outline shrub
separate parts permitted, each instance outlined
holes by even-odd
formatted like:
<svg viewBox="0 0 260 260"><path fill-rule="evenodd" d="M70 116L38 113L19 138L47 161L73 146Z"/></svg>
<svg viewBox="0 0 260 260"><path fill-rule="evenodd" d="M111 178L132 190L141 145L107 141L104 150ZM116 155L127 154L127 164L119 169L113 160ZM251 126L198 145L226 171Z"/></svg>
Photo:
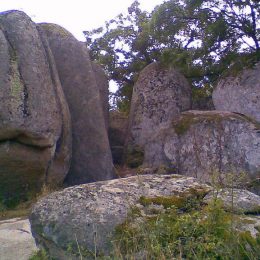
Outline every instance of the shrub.
<svg viewBox="0 0 260 260"><path fill-rule="evenodd" d="M209 206L201 206L201 210L196 210L185 212L179 211L177 207L173 207L169 208L164 212L157 215L144 217L137 211L129 215L128 219L121 225L116 228L114 244L115 248L114 254L116 254L115 258L136 259L141 255L141 259L236 259L247 260L260 259L260 238L259 234L255 239L249 232L240 232L235 228L239 223L239 217L235 221L230 213L225 212L222 208L221 202L215 199Z"/></svg>

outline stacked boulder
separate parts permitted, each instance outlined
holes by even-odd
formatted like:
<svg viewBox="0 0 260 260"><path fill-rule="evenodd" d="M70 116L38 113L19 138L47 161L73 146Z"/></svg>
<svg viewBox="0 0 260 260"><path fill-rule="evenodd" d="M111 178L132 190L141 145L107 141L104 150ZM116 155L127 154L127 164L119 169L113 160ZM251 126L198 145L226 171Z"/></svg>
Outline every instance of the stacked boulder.
<svg viewBox="0 0 260 260"><path fill-rule="evenodd" d="M259 125L255 122L242 115L224 111L192 111L182 112L179 118L173 120L171 128L163 131L156 136L153 141L146 145L144 165L147 167L160 167L160 165L166 165L170 168L174 166L181 175L192 176L204 181L212 182L214 178L227 184L229 174L241 174L235 178L243 177L245 182L258 177L260 170L260 142Z"/></svg>
<svg viewBox="0 0 260 260"><path fill-rule="evenodd" d="M109 179L114 177L112 161L104 120L99 91L90 60L83 47L73 36L61 27L54 25L36 25L25 13L18 11L9 11L0 14L0 103L0 201L14 201L18 199L26 198L39 191L44 183L59 185L63 183L66 177L69 184L80 183L97 180ZM70 168L71 158L73 163Z"/></svg>
<svg viewBox="0 0 260 260"><path fill-rule="evenodd" d="M214 105L217 110L223 110L235 112L243 114L259 122L260 123L260 67L260 63L258 63L250 68L245 69L238 75L233 75L226 77L222 78L218 83L216 87L213 92L213 99Z"/></svg>
<svg viewBox="0 0 260 260"><path fill-rule="evenodd" d="M125 155L127 162L130 166L137 166L142 163L142 158L136 162L136 156L141 157L145 145L151 141L154 135L160 132L162 129L170 127L173 118L177 116L183 111L191 109L191 86L181 73L172 68L169 69L158 63L153 63L149 65L141 72L137 82L133 90L129 120L129 128L127 138L127 150Z"/></svg>
<svg viewBox="0 0 260 260"><path fill-rule="evenodd" d="M136 146L142 149L143 156L139 163L129 166L142 166L143 170L150 168L157 172L159 168L164 167L170 172L176 172L183 175L196 177L203 181L211 181L216 178L227 185L229 174L245 176L243 183L258 180L260 176L260 126L258 122L260 113L260 102L259 95L260 91L259 64L252 69L246 69L239 76L221 80L213 94L214 105L220 111L204 111L190 110L191 88L183 76L174 69L165 69L160 64L154 63L145 68L134 87L128 136L126 157L131 155L131 149ZM253 190L258 193L258 189Z"/></svg>
<svg viewBox="0 0 260 260"><path fill-rule="evenodd" d="M124 158L131 167L141 166L139 171L159 173L158 169L165 168L167 173L174 172L181 175L152 174L74 186L52 194L42 199L33 207L30 219L33 235L38 245L46 249L50 255L59 259L77 259L80 248L84 252L86 259L101 255L109 255L113 246L111 242L116 227L125 223L130 208L137 210L145 217L151 217L154 212L165 208L158 201L183 198L203 197L206 204L216 193L204 182L220 181L225 187L230 185L233 189L222 189L217 196L225 199L224 207L233 211L240 213L259 213L259 196L233 188L241 181L256 181L260 173L260 149L259 100L259 72L258 65L254 68L255 72L243 72L241 78L221 81L212 98L226 98L224 88L230 89L224 82L234 83L238 88L247 82L248 74L254 78L250 86L256 95L247 99L248 107L255 107L245 111L240 103L237 108L223 106L214 101L215 107L221 110L207 111L192 110L191 87L183 75L173 68L166 68L158 63L152 63L143 70L134 88L128 130L126 126L127 117L117 113L111 114L111 118L109 134L112 148L119 148L115 158L122 162L122 150L124 150ZM113 178L111 155L107 149L108 145L104 120L107 108L99 104L105 104L104 97L100 99L100 88L96 86L101 78L100 69L90 62L86 48L75 40L72 35L59 26L50 24L40 24L39 29L42 38L46 38L54 57L58 75L70 108L72 120L73 149L71 169L66 181L71 184ZM152 204L142 203L142 199L148 199ZM82 110L83 105L87 105L87 110ZM259 193L260 191L257 187L254 192ZM232 96L225 102L230 103ZM240 94L238 89L234 96ZM82 67L77 66L79 60ZM123 149L125 138L127 143ZM212 105L207 106L211 109Z"/></svg>

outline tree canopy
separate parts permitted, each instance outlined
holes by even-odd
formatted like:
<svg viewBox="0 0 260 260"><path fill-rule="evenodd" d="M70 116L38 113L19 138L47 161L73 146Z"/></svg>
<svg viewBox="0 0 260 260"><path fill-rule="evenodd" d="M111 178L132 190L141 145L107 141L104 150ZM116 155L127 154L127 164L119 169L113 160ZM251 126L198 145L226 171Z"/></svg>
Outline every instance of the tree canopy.
<svg viewBox="0 0 260 260"><path fill-rule="evenodd" d="M121 14L109 21L105 25L92 31L84 32L91 57L103 65L110 79L118 83L119 89L116 94L116 104L119 109L128 111L133 86L138 77L139 72L146 66L154 61L160 61L166 65L175 66L190 80L195 89L202 88L209 91L223 72L232 67L240 67L251 64L260 60L260 5L259 0L168 0L155 8L151 13L141 10L138 1L133 2L126 15Z"/></svg>

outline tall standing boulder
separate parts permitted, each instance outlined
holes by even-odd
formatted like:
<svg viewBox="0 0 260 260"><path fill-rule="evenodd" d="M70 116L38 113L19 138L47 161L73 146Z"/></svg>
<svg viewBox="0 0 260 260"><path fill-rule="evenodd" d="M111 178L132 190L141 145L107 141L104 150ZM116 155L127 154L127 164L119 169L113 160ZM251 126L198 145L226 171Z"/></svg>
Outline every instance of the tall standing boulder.
<svg viewBox="0 0 260 260"><path fill-rule="evenodd" d="M203 181L212 181L215 177L224 183L229 185L227 176L232 173L245 181L256 180L260 177L260 126L257 122L239 114L222 111L188 111L181 114L180 117L173 120L171 128L164 130L153 139L153 141L146 145L145 154L146 156L144 164L151 167L157 167L161 165L172 166L176 167L179 173L185 175L195 177Z"/></svg>
<svg viewBox="0 0 260 260"><path fill-rule="evenodd" d="M24 198L40 189L41 185L45 182L49 180L54 184L62 183L68 171L70 160L70 120L67 106L57 75L54 64L50 62L50 56L48 52L48 46L43 43L36 26L25 13L18 11L9 11L0 14L0 108L0 198L4 200ZM59 163L56 159L63 161L63 167L58 167ZM65 142L67 147L64 149Z"/></svg>
<svg viewBox="0 0 260 260"><path fill-rule="evenodd" d="M108 131L109 123L109 82L107 77L104 71L100 65L94 62L91 62L96 81L97 87L98 87L101 101L101 104L104 116L105 122L105 126L107 131Z"/></svg>
<svg viewBox="0 0 260 260"><path fill-rule="evenodd" d="M60 114L62 122L62 127L60 135L56 145L56 150L54 155L54 159L48 170L48 174L46 180L49 185L57 183L62 184L69 170L71 161L72 149L72 137L71 120L70 111L62 88L56 67L55 61L49 45L47 37L45 33L41 28L37 27L39 33L41 37L42 42L46 52L46 56L50 67L52 80L55 86L57 102L60 108Z"/></svg>
<svg viewBox="0 0 260 260"><path fill-rule="evenodd" d="M95 77L89 57L86 51L86 47L80 42L75 39L73 35L60 26L53 24L40 24L39 27L46 33L51 50L53 54L61 83L70 109L72 121L72 135L73 139L72 150L72 159L70 171L67 177L67 184L79 184L94 181L110 179L114 177L114 171L112 162L112 158L105 126L104 117L101 106L100 96Z"/></svg>
<svg viewBox="0 0 260 260"><path fill-rule="evenodd" d="M96 61L91 61L92 70L93 70L96 82L96 84L98 88L100 97L101 105L104 117L106 130L108 131L109 117L109 83L108 78L105 73L101 65L95 62ZM88 49L85 42L81 42L81 45L84 47L85 55L88 56L88 59L91 59L89 53Z"/></svg>
<svg viewBox="0 0 260 260"><path fill-rule="evenodd" d="M251 68L247 68L242 71L237 75L225 77L221 79L216 87L213 92L213 100L216 110L222 110L240 113L248 116L260 122L260 62Z"/></svg>
<svg viewBox="0 0 260 260"><path fill-rule="evenodd" d="M173 118L180 114L183 111L191 109L191 86L181 73L172 68L166 68L158 63L153 63L149 65L141 72L137 82L134 87L132 98L129 125L129 130L127 144L128 154L132 154L134 150L139 149L139 153L142 148L151 138L154 135L162 129L170 126Z"/></svg>

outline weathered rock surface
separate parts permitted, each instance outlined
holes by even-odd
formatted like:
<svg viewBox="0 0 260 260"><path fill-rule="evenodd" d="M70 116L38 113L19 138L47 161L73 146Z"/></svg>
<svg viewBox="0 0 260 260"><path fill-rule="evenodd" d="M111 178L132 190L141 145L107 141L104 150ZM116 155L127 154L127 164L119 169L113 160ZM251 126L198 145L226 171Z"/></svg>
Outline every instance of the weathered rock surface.
<svg viewBox="0 0 260 260"><path fill-rule="evenodd" d="M125 145L126 138L128 126L128 116L125 114L118 111L111 111L109 114L110 118L109 119L109 133L108 131L110 144L113 160L114 164L122 164L123 162L124 145Z"/></svg>
<svg viewBox="0 0 260 260"><path fill-rule="evenodd" d="M139 200L141 196L150 197L180 196L194 190L208 192L209 186L197 183L195 179L190 177L180 177L172 175L144 175L121 179L99 182L72 187L59 192L54 193L39 201L34 207L31 214L30 219L33 235L36 239L36 243L44 247L50 251L51 256L61 259L71 259L66 250L69 244L77 252L76 238L80 246L92 252L96 249L99 254L104 253L108 253L111 246L110 239L115 227L124 221L130 208L139 204Z"/></svg>
<svg viewBox="0 0 260 260"><path fill-rule="evenodd" d="M131 105L129 124L129 131L127 141L128 149L132 150L132 147L138 146L143 147L150 139L150 137L156 134L162 129L170 126L173 118L180 114L183 111L191 109L191 87L183 75L173 68L168 69L157 63L153 63L149 65L141 72L137 82L134 87Z"/></svg>
<svg viewBox="0 0 260 260"><path fill-rule="evenodd" d="M229 188L225 188L218 191L212 191L205 196L204 201L207 203L213 199L221 199L223 203L224 208L227 210L238 213L252 213L256 214L256 213L260 214L260 196L257 195L246 190L239 189L233 188L234 189Z"/></svg>
<svg viewBox="0 0 260 260"><path fill-rule="evenodd" d="M94 73L96 81L97 87L98 87L101 101L101 104L103 111L105 122L105 126L108 132L109 122L109 84L108 79L104 71L100 65L94 62L91 62Z"/></svg>
<svg viewBox="0 0 260 260"><path fill-rule="evenodd" d="M104 121L99 92L89 56L84 45L74 38L74 36L60 26L53 24L40 24L39 27L46 33L51 50L53 54L61 83L70 109L72 121L72 159L70 171L66 179L69 184L79 184L94 181L110 179L114 177L114 173L111 153Z"/></svg>
<svg viewBox="0 0 260 260"><path fill-rule="evenodd" d="M260 62L253 67L254 68L245 69L240 73L236 76L231 76L221 79L217 86L213 92L213 100L216 110L223 110L241 113L251 117L260 122Z"/></svg>
<svg viewBox="0 0 260 260"><path fill-rule="evenodd" d="M24 219L12 219L8 220L0 221L0 260L17 260L15 259L23 260L28 260L29 258L37 248L34 240L31 233L30 226L28 219L22 220Z"/></svg>
<svg viewBox="0 0 260 260"><path fill-rule="evenodd" d="M62 125L61 132L58 140L56 144L56 148L53 160L49 166L46 181L49 185L56 184L62 184L69 170L71 161L72 149L72 134L71 117L69 108L61 85L53 55L49 46L48 40L45 33L41 28L37 27L38 30L41 37L42 42L45 49L47 58L50 66L52 80L55 87L57 103L60 108L60 114Z"/></svg>
<svg viewBox="0 0 260 260"><path fill-rule="evenodd" d="M48 46L43 43L36 26L27 15L19 11L8 11L0 14L0 87L0 142L0 197L9 198L16 195L17 198L26 197L28 192L32 193L40 189L41 185L45 181L51 180L53 184L61 183L64 179L68 171L70 158L70 125L69 114L60 84L58 80L54 65L50 62L50 56L48 52ZM62 167L58 167L58 158L63 161ZM63 149L64 142L66 142L66 149ZM66 121L64 116L66 113Z"/></svg>
<svg viewBox="0 0 260 260"><path fill-rule="evenodd" d="M246 178L255 180L259 178L260 170L260 127L258 123L242 115L229 112L213 111L188 111L183 113L180 117L172 122L172 127L164 130L159 134L153 137L153 141L146 145L145 150L145 158L144 165L151 167L157 167L161 165L176 168L179 173L189 176L192 176L204 181L211 181L214 177L226 183L225 177L230 174L246 175Z"/></svg>
<svg viewBox="0 0 260 260"><path fill-rule="evenodd" d="M94 75L96 82L97 87L99 91L101 105L103 112L105 123L106 130L108 131L109 117L109 84L108 79L103 69L99 64L94 61L92 61L91 64ZM81 42L81 46L82 45L85 52L85 55L89 57L87 58L91 61L88 49L85 42Z"/></svg>
<svg viewBox="0 0 260 260"><path fill-rule="evenodd" d="M243 232L244 231L249 231L254 238L256 238L259 236L260 220L260 216L254 215L239 215L238 217L240 220L237 226L235 226L236 229Z"/></svg>

